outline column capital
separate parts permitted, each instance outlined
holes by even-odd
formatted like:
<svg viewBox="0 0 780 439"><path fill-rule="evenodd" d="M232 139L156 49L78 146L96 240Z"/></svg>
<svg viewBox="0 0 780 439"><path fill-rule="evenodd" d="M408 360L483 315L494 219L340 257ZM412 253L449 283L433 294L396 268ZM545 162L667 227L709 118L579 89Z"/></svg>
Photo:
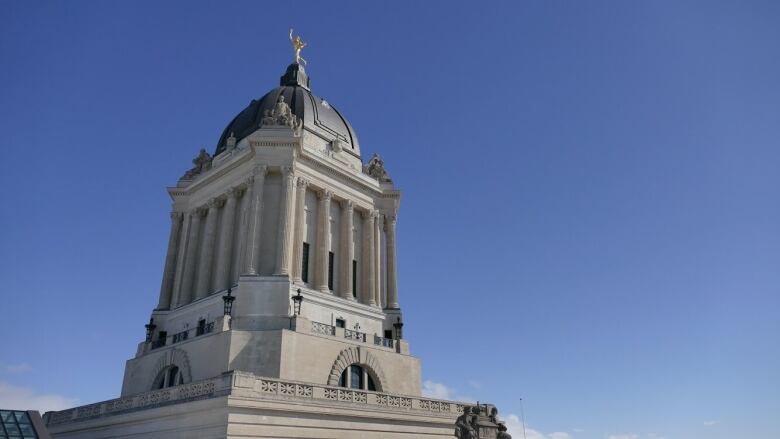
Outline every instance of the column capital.
<svg viewBox="0 0 780 439"><path fill-rule="evenodd" d="M397 217L395 213L391 214L386 214L384 215L385 221L385 230L386 230L390 227L391 227L395 226L397 221Z"/></svg>
<svg viewBox="0 0 780 439"><path fill-rule="evenodd" d="M183 212L177 211L173 211L170 213L170 217L172 221L176 221L180 220L183 216Z"/></svg>
<svg viewBox="0 0 780 439"><path fill-rule="evenodd" d="M353 211L354 209L354 202L351 200L345 200L347 199L339 201L342 208L349 211Z"/></svg>
<svg viewBox="0 0 780 439"><path fill-rule="evenodd" d="M309 181L302 177L297 177L297 187L301 188L303 187L304 188L308 186L309 185Z"/></svg>
<svg viewBox="0 0 780 439"><path fill-rule="evenodd" d="M260 176L264 177L267 173L268 167L267 165L258 165L253 168L252 172L253 176Z"/></svg>
<svg viewBox="0 0 780 439"><path fill-rule="evenodd" d="M287 175L292 174L292 173L294 170L294 166L290 165L286 165L284 166L280 166L280 171L283 175Z"/></svg>
<svg viewBox="0 0 780 439"><path fill-rule="evenodd" d="M204 216L207 211L208 210L201 207L196 207L190 211L190 216L194 218L198 218Z"/></svg>
<svg viewBox="0 0 780 439"><path fill-rule="evenodd" d="M206 204L209 210L210 210L222 207L224 204L224 198L220 197L216 197L211 199Z"/></svg>
<svg viewBox="0 0 780 439"><path fill-rule="evenodd" d="M372 220L376 220L375 221L379 219L380 215L379 211L374 209L371 209L369 212L369 216Z"/></svg>
<svg viewBox="0 0 780 439"><path fill-rule="evenodd" d="M329 201L332 199L333 193L334 192L324 189L319 192L318 193L318 199L322 200L323 201Z"/></svg>
<svg viewBox="0 0 780 439"><path fill-rule="evenodd" d="M243 186L239 185L240 186L235 186L230 188L226 191L225 196L227 198L237 198L240 194L240 193L244 191L245 188Z"/></svg>

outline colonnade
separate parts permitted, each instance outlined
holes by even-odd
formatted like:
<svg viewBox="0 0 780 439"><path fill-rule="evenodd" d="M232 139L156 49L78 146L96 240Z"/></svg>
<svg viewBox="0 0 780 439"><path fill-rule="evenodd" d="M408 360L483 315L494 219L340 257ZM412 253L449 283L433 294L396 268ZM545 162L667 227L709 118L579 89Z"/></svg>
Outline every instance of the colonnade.
<svg viewBox="0 0 780 439"><path fill-rule="evenodd" d="M260 252L264 249L261 237L264 203L263 197L268 167L260 164L245 181L186 213L177 211L171 213L171 228L163 275L158 309L167 309L186 304L206 296L213 292L226 289L236 282L239 274L260 275ZM332 247L339 259L339 272L332 275L338 278L338 290L333 293L347 300L353 300L353 263L355 259L354 224L362 218L363 231L360 262L361 282L357 285L359 302L373 306L382 306L381 293L382 278L381 249L381 232L383 225L385 232L386 308L398 308L396 270L395 227L395 214L382 214L372 207L359 206L349 199L338 199L341 209L339 243L331 243L331 205L334 201L334 193L324 188L317 188L301 177L295 178L292 167L280 167L281 183L273 275L290 276L293 282L302 284L303 247L306 237L305 223L307 190L315 191L318 195L316 244L309 247L314 250L314 272L312 288L329 293L329 253Z"/></svg>
<svg viewBox="0 0 780 439"><path fill-rule="evenodd" d="M303 284L303 250L306 237L306 213L305 198L307 190L311 190L317 194L316 243L309 243L314 250L314 277L310 285L321 292L330 293L329 280L329 251L334 248L339 261L339 273L333 273L333 277L339 277L338 290L332 293L348 300L356 299L362 303L373 306L382 306L381 291L382 280L381 239L382 224L384 223L386 250L385 272L386 276L386 308L398 309L395 237L395 215L382 214L376 209L357 205L354 201L344 198L337 200L341 208L339 243L331 243L331 206L334 201L334 193L328 189L315 187L306 179L298 176L297 183L293 248L292 279L294 283ZM353 289L353 277L358 274L353 272L355 257L354 223L361 218L363 231L360 264L360 283L354 282L358 289L356 298Z"/></svg>

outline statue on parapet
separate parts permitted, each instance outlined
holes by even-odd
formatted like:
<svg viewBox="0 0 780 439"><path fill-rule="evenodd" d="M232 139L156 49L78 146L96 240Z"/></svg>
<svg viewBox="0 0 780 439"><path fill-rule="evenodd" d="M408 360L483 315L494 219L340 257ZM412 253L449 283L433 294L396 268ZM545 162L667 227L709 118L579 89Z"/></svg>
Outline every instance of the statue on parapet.
<svg viewBox="0 0 780 439"><path fill-rule="evenodd" d="M284 96L280 94L273 108L265 110L263 118L261 120L261 126L286 126L299 133L302 126L302 120L292 113L290 106L284 101Z"/></svg>
<svg viewBox="0 0 780 439"><path fill-rule="evenodd" d="M185 180L189 180L207 170L211 169L212 161L213 159L209 153L205 149L201 149L196 157L192 161L194 167L187 171L185 173L181 178Z"/></svg>
<svg viewBox="0 0 780 439"><path fill-rule="evenodd" d="M384 162L379 156L378 154L374 153L372 157L364 168L364 172L373 178L377 179L381 182L390 182L391 180L384 166Z"/></svg>
<svg viewBox="0 0 780 439"><path fill-rule="evenodd" d="M476 422L478 408L476 407L465 406L463 414L457 418L455 425L455 436L459 439L478 439L477 433L478 429Z"/></svg>

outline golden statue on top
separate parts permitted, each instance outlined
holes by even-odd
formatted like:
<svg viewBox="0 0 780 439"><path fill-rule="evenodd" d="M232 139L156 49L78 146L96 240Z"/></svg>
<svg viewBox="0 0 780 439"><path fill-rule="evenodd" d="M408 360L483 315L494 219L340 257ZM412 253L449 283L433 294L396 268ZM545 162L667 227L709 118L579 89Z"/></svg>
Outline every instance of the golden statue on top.
<svg viewBox="0 0 780 439"><path fill-rule="evenodd" d="M295 60L297 64L301 64L306 65L306 60L301 57L300 53L303 48L305 48L307 44L303 41L301 39L299 35L293 37L293 30L291 27L289 33L289 38L291 42L294 49L295 55Z"/></svg>

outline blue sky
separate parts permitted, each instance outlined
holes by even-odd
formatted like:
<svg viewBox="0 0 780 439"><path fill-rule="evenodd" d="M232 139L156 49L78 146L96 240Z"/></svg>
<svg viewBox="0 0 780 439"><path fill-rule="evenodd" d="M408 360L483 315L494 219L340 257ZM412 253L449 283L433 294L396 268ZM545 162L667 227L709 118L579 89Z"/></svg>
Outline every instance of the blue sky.
<svg viewBox="0 0 780 439"><path fill-rule="evenodd" d="M0 141L3 169L0 173L0 272L4 347L0 353L0 405L25 404L47 407L109 399L119 394L125 359L132 357L158 293L168 230L169 199L163 187L175 183L200 147L213 148L223 128L247 103L276 85L291 57L286 31L292 25L310 44L304 52L314 92L336 105L355 127L365 156L378 151L404 194L399 221L399 287L413 353L422 358L425 384L432 395L495 402L516 428L522 397L531 439L774 439L780 430L780 70L780 3L773 1L598 1L342 3L330 2L0 2Z"/></svg>

